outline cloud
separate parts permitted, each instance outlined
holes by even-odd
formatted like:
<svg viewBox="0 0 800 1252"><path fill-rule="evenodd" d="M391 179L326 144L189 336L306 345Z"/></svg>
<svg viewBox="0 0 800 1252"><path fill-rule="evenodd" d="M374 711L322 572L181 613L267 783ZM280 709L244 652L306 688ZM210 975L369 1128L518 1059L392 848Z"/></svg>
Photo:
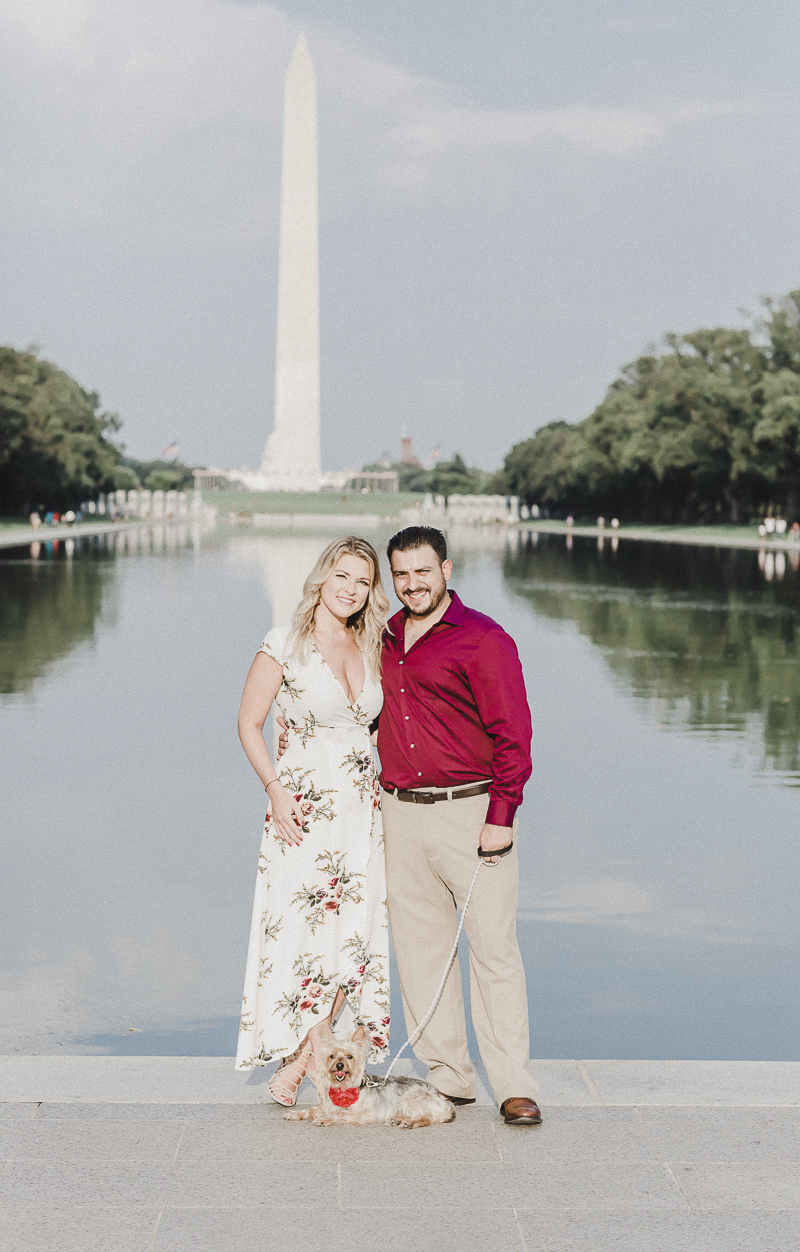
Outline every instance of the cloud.
<svg viewBox="0 0 800 1252"><path fill-rule="evenodd" d="M30 37L41 48L56 48L72 42L83 31L89 12L91 0L4 0L2 16L9 30L20 32Z"/></svg>
<svg viewBox="0 0 800 1252"><path fill-rule="evenodd" d="M70 228L102 222L112 234L134 238L166 236L206 246L216 237L261 238L272 234L278 174L283 75L299 26L274 5L238 6L219 0L8 0L0 17L0 79L15 126L3 139L4 188L0 196L13 216ZM383 60L348 35L312 24L307 28L319 79L327 203L348 207L389 187L395 198L435 189L437 195L460 194L462 181L451 168L454 161L476 188L490 189L499 162L512 174L522 157L550 143L598 158L632 158L678 127L748 109L738 102L692 102L662 107L619 108L583 103L555 109L496 109L465 100L452 86Z"/></svg>
<svg viewBox="0 0 800 1252"><path fill-rule="evenodd" d="M672 129L692 122L744 111L740 104L715 104L699 103L675 108L651 109L612 108L581 106L550 110L524 111L465 108L432 110L415 123L403 125L390 132L390 137L415 146L420 155L438 153L450 147L475 151L492 148L532 149L548 140L562 141L580 152L618 157L634 154L654 143Z"/></svg>

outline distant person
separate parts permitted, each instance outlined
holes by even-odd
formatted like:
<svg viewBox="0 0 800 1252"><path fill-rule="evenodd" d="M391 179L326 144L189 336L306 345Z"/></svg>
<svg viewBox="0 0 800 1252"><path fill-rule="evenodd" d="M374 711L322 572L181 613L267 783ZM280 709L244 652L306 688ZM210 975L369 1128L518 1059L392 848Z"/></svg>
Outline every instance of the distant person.
<svg viewBox="0 0 800 1252"><path fill-rule="evenodd" d="M49 526L53 524L54 516L53 511L48 511L45 516L45 525Z"/></svg>
<svg viewBox="0 0 800 1252"><path fill-rule="evenodd" d="M76 513L72 510L68 510L63 516L63 520L65 524L69 525L73 525L76 520Z"/></svg>
<svg viewBox="0 0 800 1252"><path fill-rule="evenodd" d="M278 1059L283 1063L268 1081L272 1098L286 1107L294 1104L305 1073L313 1077L313 1042L330 1027L345 1002L356 1023L365 1028L372 1061L387 1057L390 1014L388 932L380 793L369 728L381 710L381 642L389 604L381 583L377 553L366 540L350 537L330 542L307 579L290 627L276 626L267 635L250 668L239 712L239 734L245 751L269 796L258 868L236 1064L242 1070ZM276 770L263 738L263 725L274 703L288 727L288 747Z"/></svg>
<svg viewBox="0 0 800 1252"><path fill-rule="evenodd" d="M38 531L41 525L42 521L41 517L38 511L34 510L30 515L29 520L34 533Z"/></svg>

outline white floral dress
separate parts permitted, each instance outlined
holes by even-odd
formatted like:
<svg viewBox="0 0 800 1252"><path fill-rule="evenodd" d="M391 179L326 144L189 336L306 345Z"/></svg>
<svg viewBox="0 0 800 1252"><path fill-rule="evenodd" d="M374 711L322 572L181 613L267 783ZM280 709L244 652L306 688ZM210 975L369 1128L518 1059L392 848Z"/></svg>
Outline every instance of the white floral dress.
<svg viewBox="0 0 800 1252"><path fill-rule="evenodd" d="M236 1067L244 1070L291 1054L315 1023L327 1015L338 987L342 989L356 1022L364 1025L371 1043L370 1060L379 1062L388 1055L389 1013L389 962L383 836L377 773L368 728L381 709L383 696L379 682L366 673L364 689L353 705L319 651L314 648L303 665L284 654L288 628L271 629L260 649L283 666L283 680L275 703L289 727L289 746L278 767L281 781L301 805L306 820L302 845L289 846L271 828L271 812L266 814L259 861L246 970Z"/></svg>

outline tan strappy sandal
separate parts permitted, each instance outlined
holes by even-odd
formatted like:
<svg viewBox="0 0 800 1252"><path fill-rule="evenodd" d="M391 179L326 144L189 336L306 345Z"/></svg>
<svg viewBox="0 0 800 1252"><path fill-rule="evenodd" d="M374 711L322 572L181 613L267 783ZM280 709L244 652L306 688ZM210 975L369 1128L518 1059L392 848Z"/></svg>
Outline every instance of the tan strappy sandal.
<svg viewBox="0 0 800 1252"><path fill-rule="evenodd" d="M305 1076L313 1077L314 1066L313 1055L313 1044L308 1036L297 1050L289 1056L283 1059L282 1063L269 1080L268 1089L274 1101L285 1107L291 1107L295 1105L300 1087Z"/></svg>

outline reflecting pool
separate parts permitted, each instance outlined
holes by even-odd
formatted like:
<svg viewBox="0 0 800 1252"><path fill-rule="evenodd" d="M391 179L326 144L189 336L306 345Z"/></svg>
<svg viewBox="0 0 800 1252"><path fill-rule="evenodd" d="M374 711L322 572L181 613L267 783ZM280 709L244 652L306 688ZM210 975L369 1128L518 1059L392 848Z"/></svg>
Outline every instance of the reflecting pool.
<svg viewBox="0 0 800 1252"><path fill-rule="evenodd" d="M795 899L800 857L800 680L798 642L800 574L783 555L619 540L618 545L562 536L467 531L451 536L455 586L466 602L498 619L518 641L535 720L534 771L520 815L520 938L528 974L533 1055L557 1057L800 1059L800 918ZM268 535L241 530L166 527L0 552L0 695L3 849L0 990L1 1052L233 1054L264 799L235 735L238 699L251 657L270 624L287 620L306 573L331 535ZM392 1047L405 1039L396 1001Z"/></svg>

